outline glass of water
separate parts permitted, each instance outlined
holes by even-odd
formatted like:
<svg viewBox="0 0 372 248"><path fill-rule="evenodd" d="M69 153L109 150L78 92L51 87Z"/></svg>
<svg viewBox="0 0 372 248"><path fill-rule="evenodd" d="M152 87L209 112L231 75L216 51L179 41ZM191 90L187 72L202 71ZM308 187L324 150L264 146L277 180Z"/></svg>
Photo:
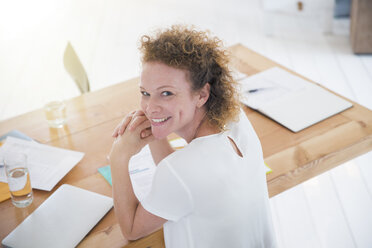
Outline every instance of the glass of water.
<svg viewBox="0 0 372 248"><path fill-rule="evenodd" d="M66 122L66 105L64 101L54 101L47 103L44 107L46 118L50 127L55 128L61 128Z"/></svg>
<svg viewBox="0 0 372 248"><path fill-rule="evenodd" d="M17 207L22 208L26 207L32 203L33 199L33 194L31 184L29 171L27 167L27 156L22 153L5 153L4 156L4 162L8 183L9 188L11 195L13 205Z"/></svg>

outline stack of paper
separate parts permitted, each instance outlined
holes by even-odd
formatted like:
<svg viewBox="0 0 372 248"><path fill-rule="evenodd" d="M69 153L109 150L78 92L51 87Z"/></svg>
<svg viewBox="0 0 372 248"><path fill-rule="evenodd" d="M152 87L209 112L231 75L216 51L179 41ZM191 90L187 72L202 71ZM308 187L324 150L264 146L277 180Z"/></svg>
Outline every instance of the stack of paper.
<svg viewBox="0 0 372 248"><path fill-rule="evenodd" d="M37 143L33 141L29 141L12 137L8 137L4 145L0 149L0 161L3 161L3 153L12 153L21 152L27 154L27 164L30 174L32 187L36 189L50 191L83 157L84 153L54 147ZM7 182L4 166L0 166L0 182Z"/></svg>

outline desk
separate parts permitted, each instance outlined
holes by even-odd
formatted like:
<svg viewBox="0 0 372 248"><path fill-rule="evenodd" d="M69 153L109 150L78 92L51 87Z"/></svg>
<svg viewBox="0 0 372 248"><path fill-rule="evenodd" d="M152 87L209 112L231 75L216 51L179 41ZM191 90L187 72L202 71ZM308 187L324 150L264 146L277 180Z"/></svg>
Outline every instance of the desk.
<svg viewBox="0 0 372 248"><path fill-rule="evenodd" d="M262 143L265 161L269 164L273 171L267 178L270 197L278 194L372 149L372 112L354 102L354 107L297 133L292 132L255 111L248 108L243 108L252 123ZM107 164L106 157L111 147L112 141L111 134L114 128L124 115L139 106L138 77L131 80L74 98L67 102L67 109L68 123L63 129L52 129L48 128L43 111L39 110L32 112L4 121L0 123L0 134L16 129L43 143L59 147L85 152L84 159L62 179L54 190L64 183L70 184L112 197L111 187L96 170ZM122 236L112 209L91 231L79 245L81 247L133 247L164 247L163 232L160 230L140 240L130 243ZM11 200L0 203L0 236L1 240L16 227L19 223L39 206L53 192L45 192L34 189L34 201L31 206L25 209L18 209L12 206ZM229 48L232 54L232 65L242 72L251 75L274 66L278 66L287 69L241 45L236 45Z"/></svg>

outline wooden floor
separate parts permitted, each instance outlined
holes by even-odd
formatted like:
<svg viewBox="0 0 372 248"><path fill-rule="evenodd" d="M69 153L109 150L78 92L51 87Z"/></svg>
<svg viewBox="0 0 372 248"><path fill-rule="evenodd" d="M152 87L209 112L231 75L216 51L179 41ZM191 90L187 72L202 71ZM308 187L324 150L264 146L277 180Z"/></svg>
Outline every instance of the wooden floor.
<svg viewBox="0 0 372 248"><path fill-rule="evenodd" d="M67 99L80 94L64 70L62 60L64 48L68 39L77 51L87 71L93 90L137 76L140 70L140 61L137 49L139 36L155 28L175 23L192 23L204 29L208 29L224 40L226 45L240 43L371 109L372 109L372 55L357 56L351 52L348 34L348 20L335 21L333 34L324 35L316 17L296 17L284 16L272 25L273 36L266 36L264 30L265 19L258 0L245 1L241 0L224 1L218 0L177 2L169 0L143 0L133 1L111 0L73 0L57 1L41 0L29 1L5 1L0 10L0 120L8 118L41 107L48 101L56 99ZM372 153L369 153L283 193L271 199L272 213L280 247L372 247Z"/></svg>

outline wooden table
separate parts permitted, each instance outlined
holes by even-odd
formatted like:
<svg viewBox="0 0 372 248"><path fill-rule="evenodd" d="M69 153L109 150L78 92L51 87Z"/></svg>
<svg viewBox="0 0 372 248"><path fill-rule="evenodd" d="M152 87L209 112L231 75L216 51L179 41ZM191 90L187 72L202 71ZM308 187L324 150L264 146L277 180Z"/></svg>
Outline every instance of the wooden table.
<svg viewBox="0 0 372 248"><path fill-rule="evenodd" d="M372 112L354 102L354 107L297 133L292 132L262 115L248 108L243 108L252 123L261 141L265 160L274 171L266 177L270 196L276 195L290 188L322 173L340 164L366 152L372 150ZM54 129L48 128L42 109L32 112L4 121L0 123L0 134L16 129L41 142L50 145L85 152L85 158L65 176L54 189L65 183L70 184L112 197L111 187L96 170L107 164L106 157L111 147L112 141L111 134L114 128L126 113L139 107L139 101L138 78L131 80L71 99L67 103L68 124L62 129ZM164 247L163 234L162 229L149 236L135 242L130 243L122 236L112 209L91 231L79 245L81 247L133 247ZM0 240L10 233L20 222L37 208L52 192L34 190L34 201L31 206L25 209L16 209L9 200L0 203ZM230 48L233 57L232 65L242 72L251 75L274 66L285 68L241 45L236 45Z"/></svg>

